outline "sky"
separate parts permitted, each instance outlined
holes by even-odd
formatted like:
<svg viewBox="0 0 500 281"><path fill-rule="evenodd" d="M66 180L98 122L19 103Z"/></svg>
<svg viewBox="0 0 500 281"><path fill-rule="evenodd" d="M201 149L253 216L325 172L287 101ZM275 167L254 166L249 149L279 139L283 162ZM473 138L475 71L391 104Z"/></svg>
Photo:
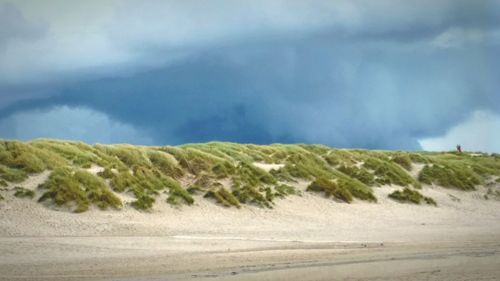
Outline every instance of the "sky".
<svg viewBox="0 0 500 281"><path fill-rule="evenodd" d="M262 144L275 143L316 143L345 148L424 150L451 150L458 144L470 151L500 152L500 1L466 0L338 0L242 0L180 1L158 0L98 0L76 1L54 0L0 0L0 138L28 140L41 137L79 140L91 143L128 143L150 145L173 145L192 142L225 141Z"/></svg>

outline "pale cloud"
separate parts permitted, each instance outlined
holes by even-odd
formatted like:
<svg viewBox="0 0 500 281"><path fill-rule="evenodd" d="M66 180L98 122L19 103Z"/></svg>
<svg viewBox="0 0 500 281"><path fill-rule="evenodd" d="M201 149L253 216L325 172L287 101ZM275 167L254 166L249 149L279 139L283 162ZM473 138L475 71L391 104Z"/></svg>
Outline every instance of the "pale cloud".
<svg viewBox="0 0 500 281"><path fill-rule="evenodd" d="M19 41L26 40L30 41L37 38L44 32L44 28L43 24L27 20L23 15L13 4L0 2L0 50L6 46L10 41Z"/></svg>
<svg viewBox="0 0 500 281"><path fill-rule="evenodd" d="M500 153L500 115L487 111L475 111L469 119L462 123L453 127L447 131L445 135L438 137L421 139L419 142L424 150L439 151L453 150L457 144L461 145L464 150L471 151L494 152Z"/></svg>
<svg viewBox="0 0 500 281"><path fill-rule="evenodd" d="M105 26L109 26L115 1L87 1L83 2L67 1L10 1L0 0L0 4L12 9L28 22L37 24L39 36L31 40L9 40L0 54L0 83L14 84L48 82L64 80L71 78L75 75L93 73L93 76L105 74L109 71L108 67L129 63L132 55L114 45L108 37Z"/></svg>
<svg viewBox="0 0 500 281"><path fill-rule="evenodd" d="M61 106L46 110L36 110L16 113L0 121L0 131L4 132L3 138L27 140L38 138L50 138L67 139L84 141L88 143L115 143L122 142L138 144L153 144L152 140L146 133L126 124L111 119L103 113L86 108L76 108L65 106Z"/></svg>

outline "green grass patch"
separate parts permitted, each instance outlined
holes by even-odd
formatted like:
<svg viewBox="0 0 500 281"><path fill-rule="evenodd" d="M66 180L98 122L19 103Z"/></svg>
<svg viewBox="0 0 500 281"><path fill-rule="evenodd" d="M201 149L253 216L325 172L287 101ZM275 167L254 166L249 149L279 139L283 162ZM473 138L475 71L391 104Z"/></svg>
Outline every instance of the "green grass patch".
<svg viewBox="0 0 500 281"><path fill-rule="evenodd" d="M66 160L76 166L83 168L90 168L92 164L101 162L96 155L91 151L95 150L89 145L82 143L72 142L68 142L45 140L38 140L33 142L33 146L39 149L49 152L59 158L58 162L62 162L60 159L62 158Z"/></svg>
<svg viewBox="0 0 500 281"><path fill-rule="evenodd" d="M89 201L86 195L85 190L81 187L79 182L73 177L73 171L67 168L61 168L55 170L44 184L43 184L38 187L47 191L40 197L39 202L50 200L59 206L64 206L73 207L69 205L76 205L73 209L74 212L82 212L87 210L89 206Z"/></svg>
<svg viewBox="0 0 500 281"><path fill-rule="evenodd" d="M180 184L171 178L165 178L164 181L169 190L169 195L167 199L167 202L174 205L178 204L180 200L189 205L191 205L195 202L193 198L189 192L183 188L182 188Z"/></svg>
<svg viewBox="0 0 500 281"><path fill-rule="evenodd" d="M409 155L405 153L399 153L395 155L394 156L391 161L399 165L408 171L410 171L412 167L412 161Z"/></svg>
<svg viewBox="0 0 500 281"><path fill-rule="evenodd" d="M206 174L201 174L187 189L187 191L191 194L196 194L200 193L205 192L211 187L214 181L213 180L210 176Z"/></svg>
<svg viewBox="0 0 500 281"><path fill-rule="evenodd" d="M275 197L283 198L289 195L297 195L301 193L294 187L286 184L278 184L274 186L275 193Z"/></svg>
<svg viewBox="0 0 500 281"><path fill-rule="evenodd" d="M204 196L204 197L209 198L213 198L220 204L226 207L229 207L233 206L237 208L241 208L241 206L237 198L231 193L228 190L221 186L217 187L215 187L208 191Z"/></svg>
<svg viewBox="0 0 500 281"><path fill-rule="evenodd" d="M14 192L15 190L14 196L20 198L27 198L32 199L35 195L34 191L21 187L14 187Z"/></svg>
<svg viewBox="0 0 500 281"><path fill-rule="evenodd" d="M27 144L20 142L14 141L8 142L3 140L0 144L0 163L10 168L15 169L21 170L27 173L37 173L42 171L46 169L46 165L43 160L37 157L36 149Z"/></svg>
<svg viewBox="0 0 500 281"><path fill-rule="evenodd" d="M106 209L110 207L117 209L122 206L120 199L115 196L107 187L101 179L85 171L68 169L69 168L60 168L53 171L48 180L43 184L38 187L46 191L39 199L40 202L49 200L59 206L67 206L75 212L83 212L87 210L92 203L102 209Z"/></svg>
<svg viewBox="0 0 500 281"><path fill-rule="evenodd" d="M128 145L124 145L104 146L98 145L96 147L105 153L109 155L114 156L120 160L124 164L128 167L131 168L135 166L149 166L150 164L149 160L145 156L142 151L142 150L136 147Z"/></svg>
<svg viewBox="0 0 500 281"><path fill-rule="evenodd" d="M415 180L402 168L400 166L389 161L384 161L379 159L373 158L369 158L364 162L363 167L373 171L373 173L376 177L375 182L381 185L392 185L407 186L415 183Z"/></svg>
<svg viewBox="0 0 500 281"><path fill-rule="evenodd" d="M388 197L399 202L403 203L407 203L420 204L424 202L427 204L437 206L437 204L432 198L424 196L419 192L415 190L412 190L408 188L404 188L403 191L397 190L388 195Z"/></svg>
<svg viewBox="0 0 500 281"><path fill-rule="evenodd" d="M408 155L411 161L411 162L415 163L426 164L430 162L428 158L424 155L416 153L409 153Z"/></svg>
<svg viewBox="0 0 500 281"><path fill-rule="evenodd" d="M371 186L375 185L375 179L374 175L363 168L359 168L355 166L350 166L342 165L336 169L352 178L354 178L358 180L366 185Z"/></svg>
<svg viewBox="0 0 500 281"><path fill-rule="evenodd" d="M227 163L229 160L208 153L198 149L187 146L179 148L175 147L165 147L161 149L167 152L175 157L181 167L188 172L194 175L198 175L212 171L215 166L220 165L220 167L229 168L231 165L231 163ZM224 177L225 176L219 173L219 178ZM218 170L218 172L222 172L222 170Z"/></svg>
<svg viewBox="0 0 500 281"><path fill-rule="evenodd" d="M155 166L158 170L164 174L173 178L179 178L184 176L184 171L180 168L176 162L175 158L168 154L163 152L157 151L149 151L148 156L153 166Z"/></svg>
<svg viewBox="0 0 500 281"><path fill-rule="evenodd" d="M377 202L377 200L372 191L371 188L368 187L355 179L350 178L346 177L340 177L337 182L338 186L349 191L351 195L358 199L367 201L372 202Z"/></svg>
<svg viewBox="0 0 500 281"><path fill-rule="evenodd" d="M324 193L325 196L328 197L332 196L337 199L348 203L352 202L352 195L348 189L346 188L345 184L339 185L332 181L322 178L318 178L311 183L307 188L306 191L319 192Z"/></svg>
<svg viewBox="0 0 500 281"><path fill-rule="evenodd" d="M444 187L460 189L461 190L475 190L475 186L482 183L481 179L478 175L468 168L451 165L434 164L433 166L427 165L420 171L418 178L421 183L428 184L436 184Z"/></svg>
<svg viewBox="0 0 500 281"><path fill-rule="evenodd" d="M266 198L266 195L260 191L254 186L246 184L243 184L237 181L233 180L232 190L232 194L237 198L240 203L245 204L252 204L256 205L260 207L264 207L271 208L273 203L269 201L269 198Z"/></svg>
<svg viewBox="0 0 500 281"><path fill-rule="evenodd" d="M152 208L155 201L155 198L143 193L137 193L135 194L136 198L137 199L131 202L131 206L138 210L148 210Z"/></svg>
<svg viewBox="0 0 500 281"><path fill-rule="evenodd" d="M114 178L115 174L110 168L107 167L103 170L97 173L97 175L104 179L110 179Z"/></svg>
<svg viewBox="0 0 500 281"><path fill-rule="evenodd" d="M93 205L103 209L120 207L121 203L107 186L108 182L114 192L130 192L136 197L133 207L142 210L150 209L160 194L168 194L167 202L174 205L194 203L193 194L203 195L211 191L230 203L229 198L236 199L239 205L248 204L272 208L274 199L299 194L291 184L300 180L319 181L325 187L319 191L346 202L349 197L376 202L371 187L387 184L418 188L420 183L435 184L462 190L471 190L493 178L500 183L500 157L483 153L424 152L379 151L344 149L334 149L326 146L301 144L293 145L276 144L268 145L241 144L224 142L155 147L124 145L89 145L79 142L40 139L28 142L10 141L0 141L0 187L24 181L31 175L50 169L53 173L43 185L44 194L41 201L49 200L76 211L84 211ZM409 175L413 163L421 163L426 165L420 173L418 182ZM254 162L273 164L284 164L282 168L268 172L253 165ZM221 179L233 181L230 190L221 191L218 184ZM95 165L105 168L95 176L82 171ZM189 180L196 179L186 190L179 182ZM324 180L335 184L335 188L325 184Z"/></svg>
<svg viewBox="0 0 500 281"><path fill-rule="evenodd" d="M11 168L0 164L0 177L5 183L5 181L12 182L21 182L27 179L28 175L24 170Z"/></svg>
<svg viewBox="0 0 500 281"><path fill-rule="evenodd" d="M189 192L180 186L180 184L173 178L165 175L157 169L150 167L134 166L132 172L125 170L119 171L115 173L111 171L106 176L110 177L110 184L113 189L118 192L132 192L137 199L137 203L131 205L141 210L146 210L151 207L155 200L148 199L155 197L165 190L168 190L169 195L166 201L170 204L177 205L183 203L190 205L194 203L194 200Z"/></svg>

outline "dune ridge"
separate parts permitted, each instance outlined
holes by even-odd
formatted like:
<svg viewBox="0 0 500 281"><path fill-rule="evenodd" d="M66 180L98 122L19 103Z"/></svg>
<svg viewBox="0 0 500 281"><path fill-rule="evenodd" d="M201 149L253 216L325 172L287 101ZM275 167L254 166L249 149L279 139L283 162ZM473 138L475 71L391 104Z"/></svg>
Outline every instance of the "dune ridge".
<svg viewBox="0 0 500 281"><path fill-rule="evenodd" d="M124 145L96 145L54 140L37 140L29 142L0 141L0 196L0 280L310 280L496 280L500 267L499 156L480 153L379 151L335 149L319 145L276 145L260 146L248 144L214 143L151 147Z"/></svg>
<svg viewBox="0 0 500 281"><path fill-rule="evenodd" d="M383 186L400 187L389 196L394 200L405 203L439 205L434 199L421 193L423 184L429 186L438 186L465 191L473 191L482 186L488 187L482 196L486 199L497 199L500 194L495 187L500 177L500 156L495 154L445 152L441 153L336 149L321 145L288 144L258 145L215 142L210 143L170 146L92 145L76 142L52 140L35 140L30 142L0 141L0 183L3 187L0 194L3 198L14 193L15 197L30 198L50 208L80 213L96 207L102 210L119 209L130 206L138 210L149 211L157 204L168 204L174 206L191 205L202 200L208 200L224 207L240 208L245 205L273 208L278 200L291 196L300 196L307 192L318 193L335 201L350 203L355 199L374 203L381 199L374 195L374 189ZM307 182L306 186L297 187L303 182Z"/></svg>

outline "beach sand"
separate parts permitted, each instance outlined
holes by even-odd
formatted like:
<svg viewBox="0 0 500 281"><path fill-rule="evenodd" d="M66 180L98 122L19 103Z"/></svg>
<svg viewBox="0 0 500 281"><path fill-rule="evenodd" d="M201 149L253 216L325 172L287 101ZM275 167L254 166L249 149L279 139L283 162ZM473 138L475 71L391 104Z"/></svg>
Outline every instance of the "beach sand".
<svg viewBox="0 0 500 281"><path fill-rule="evenodd" d="M352 204L339 203L316 194L307 193L278 200L272 210L244 205L241 209L221 207L207 200L197 200L194 206L170 207L161 196L151 212L139 212L127 205L121 210L102 210L92 209L82 214L75 214L45 206L32 200L15 198L9 191L1 191L6 200L0 201L0 280L294 280L500 280L500 201L484 199L484 187L470 193L437 187L424 186L422 193L435 199L439 206L401 204L386 198L396 187L384 186L374 189L379 203L369 203L355 200ZM23 186L33 189L48 176L44 173L30 178ZM297 187L304 189L307 183L302 181Z"/></svg>

